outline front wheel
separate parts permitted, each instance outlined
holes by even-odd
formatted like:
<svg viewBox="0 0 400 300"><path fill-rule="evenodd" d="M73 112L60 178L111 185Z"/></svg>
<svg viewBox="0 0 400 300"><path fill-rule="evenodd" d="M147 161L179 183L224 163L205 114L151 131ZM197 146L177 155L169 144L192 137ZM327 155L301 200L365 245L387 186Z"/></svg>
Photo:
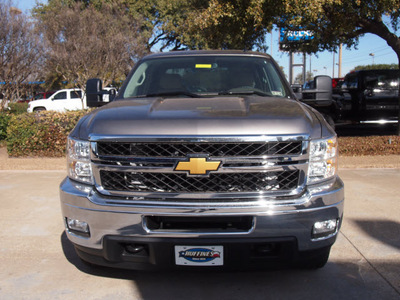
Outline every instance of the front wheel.
<svg viewBox="0 0 400 300"><path fill-rule="evenodd" d="M35 112L45 111L47 110L43 107L38 107L33 110Z"/></svg>

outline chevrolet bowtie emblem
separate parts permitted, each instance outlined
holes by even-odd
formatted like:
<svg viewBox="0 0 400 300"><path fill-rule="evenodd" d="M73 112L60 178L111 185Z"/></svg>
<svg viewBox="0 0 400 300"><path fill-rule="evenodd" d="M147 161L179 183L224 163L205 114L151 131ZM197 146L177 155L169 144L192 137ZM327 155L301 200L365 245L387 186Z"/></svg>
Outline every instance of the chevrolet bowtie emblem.
<svg viewBox="0 0 400 300"><path fill-rule="evenodd" d="M206 158L195 158L191 157L188 161L180 161L177 165L175 169L177 171L188 171L190 176L191 175L204 175L208 174L209 171L217 171L221 163L220 161L207 161Z"/></svg>

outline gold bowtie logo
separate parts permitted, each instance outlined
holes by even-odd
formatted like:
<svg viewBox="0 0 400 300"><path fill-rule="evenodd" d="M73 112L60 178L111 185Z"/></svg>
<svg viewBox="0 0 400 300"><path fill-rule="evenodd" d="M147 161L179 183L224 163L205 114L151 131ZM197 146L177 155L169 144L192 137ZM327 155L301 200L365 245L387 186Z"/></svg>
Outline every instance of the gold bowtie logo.
<svg viewBox="0 0 400 300"><path fill-rule="evenodd" d="M177 171L188 171L190 175L205 175L210 171L217 171L221 163L220 161L207 161L206 158L189 158L189 161L180 161L177 165L175 169Z"/></svg>

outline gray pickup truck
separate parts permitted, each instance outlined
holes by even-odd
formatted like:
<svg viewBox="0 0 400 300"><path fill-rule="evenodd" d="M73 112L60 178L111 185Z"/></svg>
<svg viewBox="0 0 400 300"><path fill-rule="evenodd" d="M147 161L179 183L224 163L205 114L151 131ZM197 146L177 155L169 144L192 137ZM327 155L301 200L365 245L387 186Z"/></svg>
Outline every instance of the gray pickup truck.
<svg viewBox="0 0 400 300"><path fill-rule="evenodd" d="M149 55L138 62L111 103L102 102L102 96L107 93L98 79L90 79L87 84L87 105L100 107L81 119L69 136L67 150L68 176L60 185L61 208L68 239L73 243L79 257L90 264L133 269L250 269L281 265L309 268L320 268L326 263L342 222L344 199L344 186L337 174L338 147L335 133L318 112L297 100L277 65L269 55L253 52L231 51L184 51Z"/></svg>

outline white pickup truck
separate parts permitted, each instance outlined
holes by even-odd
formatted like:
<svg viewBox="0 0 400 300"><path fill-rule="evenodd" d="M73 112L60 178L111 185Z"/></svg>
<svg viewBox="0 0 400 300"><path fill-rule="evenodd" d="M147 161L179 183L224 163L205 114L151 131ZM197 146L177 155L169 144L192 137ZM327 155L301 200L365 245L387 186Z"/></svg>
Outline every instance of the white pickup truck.
<svg viewBox="0 0 400 300"><path fill-rule="evenodd" d="M47 110L65 112L63 111L79 110L87 108L86 96L84 92L80 89L63 89L56 92L48 98L44 99L36 100L29 102L27 111L30 112ZM112 90L116 91L116 89L112 87L107 87L104 89L108 91ZM108 94L104 96L105 101L109 103L109 96Z"/></svg>
<svg viewBox="0 0 400 300"><path fill-rule="evenodd" d="M48 110L57 111L78 110L82 109L87 108L86 103L86 97L81 89L64 89L56 92L49 98L45 99L36 100L29 102L27 111L30 112Z"/></svg>

